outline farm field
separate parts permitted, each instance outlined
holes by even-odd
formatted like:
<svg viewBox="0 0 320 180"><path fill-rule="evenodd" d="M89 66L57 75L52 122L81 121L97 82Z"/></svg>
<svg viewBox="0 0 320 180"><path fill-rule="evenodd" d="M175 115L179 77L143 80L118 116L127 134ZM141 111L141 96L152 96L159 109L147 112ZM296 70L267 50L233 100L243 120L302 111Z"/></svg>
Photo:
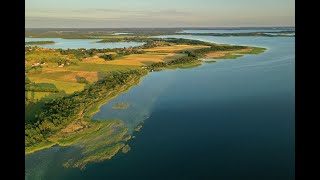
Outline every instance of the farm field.
<svg viewBox="0 0 320 180"><path fill-rule="evenodd" d="M121 57L111 61L106 61L98 56L94 56L86 58L81 61L77 61L77 64L68 66L60 67L54 63L47 63L41 70L41 72L28 74L28 78L35 83L49 83L54 85L58 89L65 92L67 94L71 94L74 92L83 90L86 84L77 82L76 77L83 77L90 83L94 83L104 76L101 74L116 71L126 71L141 68L141 66L145 66L159 62L166 62L186 56L181 51L193 50L197 49L206 48L209 46L178 45L171 46L163 46L145 49L146 53L142 54L132 54ZM35 53L26 56L26 64L29 68L33 62L36 62L35 59L46 59L50 60L56 57L62 56L58 52L45 50L45 53ZM110 52L107 54L115 54L114 52ZM35 94L39 94L36 91Z"/></svg>

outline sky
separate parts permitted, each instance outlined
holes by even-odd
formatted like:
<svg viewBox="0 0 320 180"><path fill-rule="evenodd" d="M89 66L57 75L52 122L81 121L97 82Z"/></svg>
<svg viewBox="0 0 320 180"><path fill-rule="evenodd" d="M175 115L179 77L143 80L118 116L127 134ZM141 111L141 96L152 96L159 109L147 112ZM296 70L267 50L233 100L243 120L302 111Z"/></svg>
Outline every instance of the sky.
<svg viewBox="0 0 320 180"><path fill-rule="evenodd" d="M122 28L127 27L228 27L247 27L270 26L295 26L295 0L25 0L25 28L113 28L118 27Z"/></svg>

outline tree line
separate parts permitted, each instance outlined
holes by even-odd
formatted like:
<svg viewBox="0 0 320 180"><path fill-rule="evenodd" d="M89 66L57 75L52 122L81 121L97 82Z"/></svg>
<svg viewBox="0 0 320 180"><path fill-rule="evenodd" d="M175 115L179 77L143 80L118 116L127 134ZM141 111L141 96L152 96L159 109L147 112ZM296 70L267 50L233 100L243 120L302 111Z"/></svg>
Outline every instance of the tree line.
<svg viewBox="0 0 320 180"><path fill-rule="evenodd" d="M120 87L129 81L131 78L143 76L147 72L144 70L132 70L127 72L115 72L111 73L103 79L90 86L82 91L76 92L69 96L62 97L55 99L50 102L45 103L43 107L43 111L35 115L36 123L30 123L26 122L25 129L25 146L28 147L44 141L50 136L63 128L72 121L79 117L79 114L88 107L101 100L105 98L107 93Z"/></svg>
<svg viewBox="0 0 320 180"><path fill-rule="evenodd" d="M114 60L121 57L132 54L143 54L146 52L142 50L132 49L124 49L117 51L117 53L115 54L105 54L98 56L101 58L102 58L107 61L110 60Z"/></svg>

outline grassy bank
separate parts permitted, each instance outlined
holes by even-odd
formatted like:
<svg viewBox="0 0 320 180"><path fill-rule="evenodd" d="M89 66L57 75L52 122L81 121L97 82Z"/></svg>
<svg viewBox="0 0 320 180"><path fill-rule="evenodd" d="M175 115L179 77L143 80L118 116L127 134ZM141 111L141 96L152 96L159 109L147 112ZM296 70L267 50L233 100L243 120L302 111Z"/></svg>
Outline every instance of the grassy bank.
<svg viewBox="0 0 320 180"><path fill-rule="evenodd" d="M36 115L36 124L28 124L26 127L26 154L47 147L47 143L43 142L58 142L56 141L52 141L52 137L63 135L63 137L67 137L69 133L73 133L86 128L90 128L91 116L105 103L119 94L125 92L131 87L139 83L140 79L148 72L144 70L134 70L129 72L112 74L105 80L99 82L89 87L83 91L79 92L67 97L59 98L51 102L46 104L42 111ZM69 145L75 143L69 141Z"/></svg>
<svg viewBox="0 0 320 180"><path fill-rule="evenodd" d="M219 53L221 54L219 55L213 56L207 55L208 58L219 59L235 59L244 56L246 54L258 54L263 53L266 49L267 48L253 47L247 47L246 49L233 51L227 52L227 51Z"/></svg>

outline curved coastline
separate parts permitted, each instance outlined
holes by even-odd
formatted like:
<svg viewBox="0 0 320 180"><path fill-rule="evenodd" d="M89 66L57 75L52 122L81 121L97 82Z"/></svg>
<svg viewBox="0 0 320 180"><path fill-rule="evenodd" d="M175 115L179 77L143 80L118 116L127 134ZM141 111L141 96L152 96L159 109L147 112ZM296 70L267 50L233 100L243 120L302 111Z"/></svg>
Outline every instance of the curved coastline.
<svg viewBox="0 0 320 180"><path fill-rule="evenodd" d="M107 103L118 95L130 90L132 86L138 85L143 77L147 75L149 71L158 70L170 69L183 68L193 68L205 63L205 62L199 60L191 62L178 64L174 64L167 66L154 69L145 69L142 74L132 78L131 80L119 87L108 93L108 97L107 97L96 102L85 108L79 116L78 118L77 118L68 125L72 124L73 128L81 126L82 128L78 129L75 131L71 131L71 133L63 133L54 136L50 138L46 141L38 144L35 146L26 149L25 155L30 154L43 149L49 148L55 145L63 146L67 146L74 145L80 143L81 145L81 141L85 142L94 137L100 137L96 134L91 131L98 126L101 128L97 131L100 133L106 132L110 124L102 121L97 121L92 119L92 116L100 110L101 106ZM64 167L77 167L81 169L85 168L86 164L93 162L97 162L103 160L110 159L121 150L121 149L126 152L128 148L125 143L125 142L129 140L127 132L125 126L121 125L121 131L109 134L111 138L109 139L116 137L116 139L111 145L107 143L109 150L113 152L106 156L102 154L98 155L96 153L90 154L83 158L77 161L69 161ZM233 51L226 51L221 53L217 56L211 58L216 59L234 59L240 57L244 54L259 54L265 51L267 48L250 47L246 46L249 50L245 52ZM121 121L117 120L105 120L106 122L121 123ZM97 151L103 147L99 146L93 151ZM210 54L205 57L210 58ZM84 144L83 149L87 148ZM121 148L126 147L125 151ZM100 132L100 129L104 129L104 130ZM90 159L90 156L95 157ZM80 136L86 136L84 138ZM106 146L103 146L104 149ZM110 148L114 146L114 148ZM71 123L76 122L73 124Z"/></svg>

